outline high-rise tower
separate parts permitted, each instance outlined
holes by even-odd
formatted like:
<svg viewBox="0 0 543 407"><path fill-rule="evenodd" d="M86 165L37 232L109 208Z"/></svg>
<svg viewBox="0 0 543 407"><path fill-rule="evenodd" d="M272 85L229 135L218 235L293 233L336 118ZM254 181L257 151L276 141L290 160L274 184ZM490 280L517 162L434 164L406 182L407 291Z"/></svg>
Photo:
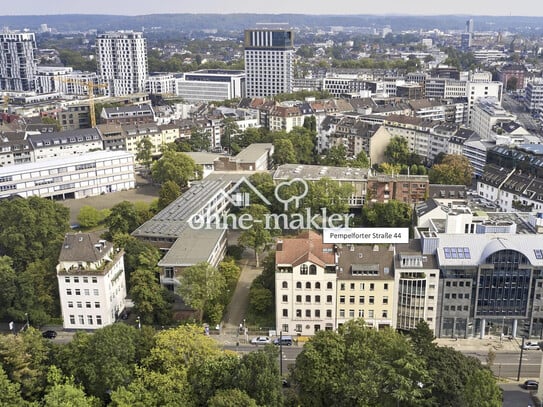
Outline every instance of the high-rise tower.
<svg viewBox="0 0 543 407"><path fill-rule="evenodd" d="M246 97L255 97L272 96L281 93L291 93L293 84L293 58L294 54L293 41L293 31L287 28L286 24L267 24L255 29L249 29L245 31L245 39L244 43L245 49Z"/></svg>
<svg viewBox="0 0 543 407"><path fill-rule="evenodd" d="M36 48L35 33L29 33L5 32L0 34L0 90L7 91L31 91L35 90L35 77L37 69Z"/></svg>
<svg viewBox="0 0 543 407"><path fill-rule="evenodd" d="M110 96L118 96L131 94L141 92L145 92L145 83L148 76L148 69L146 40L141 32L123 31L111 32L98 35L96 40L98 73L102 81L108 83Z"/></svg>

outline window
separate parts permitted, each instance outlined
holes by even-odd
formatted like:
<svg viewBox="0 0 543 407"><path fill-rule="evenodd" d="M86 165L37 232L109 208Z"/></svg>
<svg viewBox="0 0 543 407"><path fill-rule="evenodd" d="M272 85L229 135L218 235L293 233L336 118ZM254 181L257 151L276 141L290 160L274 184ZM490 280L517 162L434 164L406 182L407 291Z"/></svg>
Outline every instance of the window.
<svg viewBox="0 0 543 407"><path fill-rule="evenodd" d="M383 304L388 304L388 296L383 296Z"/></svg>
<svg viewBox="0 0 543 407"><path fill-rule="evenodd" d="M77 301L76 306L77 304L77 308L82 308L82 302L81 301Z"/></svg>
<svg viewBox="0 0 543 407"><path fill-rule="evenodd" d="M354 318L355 314L355 313L354 309L350 309L349 312L349 318Z"/></svg>
<svg viewBox="0 0 543 407"><path fill-rule="evenodd" d="M70 289L66 289L66 294L68 295L72 295L72 290Z"/></svg>
<svg viewBox="0 0 543 407"><path fill-rule="evenodd" d="M355 302L355 296L350 296L349 298L349 302L350 304L354 304Z"/></svg>
<svg viewBox="0 0 543 407"><path fill-rule="evenodd" d="M345 304L345 296L340 296L340 304Z"/></svg>
<svg viewBox="0 0 543 407"><path fill-rule="evenodd" d="M320 282L316 282L315 285L315 289L320 289L321 287L321 286Z"/></svg>
<svg viewBox="0 0 543 407"><path fill-rule="evenodd" d="M364 310L359 310L358 313L358 317L363 318L364 316Z"/></svg>
<svg viewBox="0 0 543 407"><path fill-rule="evenodd" d="M296 311L296 317L300 318L301 316L302 318L302 310L298 309Z"/></svg>
<svg viewBox="0 0 543 407"><path fill-rule="evenodd" d="M88 283L88 277L83 277L83 283Z"/></svg>
<svg viewBox="0 0 543 407"><path fill-rule="evenodd" d="M345 290L345 283L340 283L340 290L343 291Z"/></svg>
<svg viewBox="0 0 543 407"><path fill-rule="evenodd" d="M71 315L69 316L70 322L70 324L74 325L75 323L75 315Z"/></svg>
<svg viewBox="0 0 543 407"><path fill-rule="evenodd" d="M449 299L450 298L450 294L448 293L446 293L445 296L446 299Z"/></svg>
<svg viewBox="0 0 543 407"><path fill-rule="evenodd" d="M86 308L91 308L92 306L90 301L87 301L86 304Z"/></svg>
<svg viewBox="0 0 543 407"><path fill-rule="evenodd" d="M302 264L300 267L300 274L303 275L307 275L308 273L308 266L306 264Z"/></svg>
<svg viewBox="0 0 543 407"><path fill-rule="evenodd" d="M75 295L81 295L81 293L80 289L75 289Z"/></svg>
<svg viewBox="0 0 543 407"><path fill-rule="evenodd" d="M301 324L297 324L295 330L296 332L301 333L302 331L302 326Z"/></svg>
<svg viewBox="0 0 543 407"><path fill-rule="evenodd" d="M309 274L311 275L315 275L317 274L317 270L316 266L312 264L311 266L310 264L309 270Z"/></svg>
<svg viewBox="0 0 543 407"><path fill-rule="evenodd" d="M301 282L297 282L296 285L296 289L300 289L302 288L302 284Z"/></svg>
<svg viewBox="0 0 543 407"><path fill-rule="evenodd" d="M332 301L332 296L330 295L329 294L326 298L326 302L329 303L333 302Z"/></svg>
<svg viewBox="0 0 543 407"><path fill-rule="evenodd" d="M344 309L340 309L339 312L339 316L343 318L345 317L345 311Z"/></svg>
<svg viewBox="0 0 543 407"><path fill-rule="evenodd" d="M467 306L463 306L463 311L468 311L469 307L466 305Z"/></svg>
<svg viewBox="0 0 543 407"><path fill-rule="evenodd" d="M95 308L100 308L100 302L95 302Z"/></svg>
<svg viewBox="0 0 543 407"><path fill-rule="evenodd" d="M374 296L370 296L369 299L369 304L372 305L374 304L375 300L374 301Z"/></svg>
<svg viewBox="0 0 543 407"><path fill-rule="evenodd" d="M368 318L374 318L374 310L369 310L368 313Z"/></svg>
<svg viewBox="0 0 543 407"><path fill-rule="evenodd" d="M87 320L89 325L93 325L93 317L92 315L88 315L87 318Z"/></svg>
<svg viewBox="0 0 543 407"><path fill-rule="evenodd" d="M451 311L455 311L456 310L456 306L455 305L451 305L450 308Z"/></svg>
<svg viewBox="0 0 543 407"><path fill-rule="evenodd" d="M321 299L320 295L316 295L315 298L315 303L320 303Z"/></svg>
<svg viewBox="0 0 543 407"><path fill-rule="evenodd" d="M92 283L97 283L97 277L92 277Z"/></svg>
<svg viewBox="0 0 543 407"><path fill-rule="evenodd" d="M68 275L66 278L65 276L65 281L66 283L70 283L70 278Z"/></svg>
<svg viewBox="0 0 543 407"><path fill-rule="evenodd" d="M387 310L383 310L382 313L382 318L388 318L388 312Z"/></svg>
<svg viewBox="0 0 543 407"><path fill-rule="evenodd" d="M307 309L305 312L305 316L309 318L311 317L311 310Z"/></svg>
<svg viewBox="0 0 543 407"><path fill-rule="evenodd" d="M316 309L318 310L315 310L315 316L316 318L320 318L320 310Z"/></svg>
<svg viewBox="0 0 543 407"><path fill-rule="evenodd" d="M84 316L82 315L78 315L79 324L83 325L85 323L84 320Z"/></svg>
<svg viewBox="0 0 543 407"><path fill-rule="evenodd" d="M355 283L350 283L350 290L355 290Z"/></svg>
<svg viewBox="0 0 543 407"><path fill-rule="evenodd" d="M365 288L365 283L360 283L360 290L364 290Z"/></svg>
<svg viewBox="0 0 543 407"><path fill-rule="evenodd" d="M297 303L301 303L302 299L302 296L301 295L297 295L296 297L296 301Z"/></svg>
<svg viewBox="0 0 543 407"><path fill-rule="evenodd" d="M93 294L96 296L100 295L99 294L99 290L97 289L93 289Z"/></svg>
<svg viewBox="0 0 543 407"><path fill-rule="evenodd" d="M327 318L331 318L332 316L332 310L328 309L327 311L326 309L326 316Z"/></svg>
<svg viewBox="0 0 543 407"><path fill-rule="evenodd" d="M448 311L449 310L449 306L447 305L445 305L444 308L445 311Z"/></svg>
<svg viewBox="0 0 543 407"><path fill-rule="evenodd" d="M359 304L364 304L365 302L365 297L363 296L359 296Z"/></svg>
<svg viewBox="0 0 543 407"><path fill-rule="evenodd" d="M384 283L383 288L385 291L388 290L388 283Z"/></svg>
<svg viewBox="0 0 543 407"><path fill-rule="evenodd" d="M288 309L283 309L282 311L283 317L288 317Z"/></svg>
<svg viewBox="0 0 543 407"><path fill-rule="evenodd" d="M73 280L74 283L79 283L79 277L74 277Z"/></svg>
<svg viewBox="0 0 543 407"><path fill-rule="evenodd" d="M73 308L74 304L73 305L73 301L68 301L68 303L67 303L69 308Z"/></svg>
<svg viewBox="0 0 543 407"><path fill-rule="evenodd" d="M98 325L102 325L102 317L99 315L97 315L96 318L96 324Z"/></svg>
<svg viewBox="0 0 543 407"><path fill-rule="evenodd" d="M333 285L332 282L328 282L327 285L327 289L333 289Z"/></svg>
<svg viewBox="0 0 543 407"><path fill-rule="evenodd" d="M370 289L369 287L370 291L373 291L375 288L375 284L374 283L370 283Z"/></svg>
<svg viewBox="0 0 543 407"><path fill-rule="evenodd" d="M465 293L464 295L464 299L469 299L470 296L469 293Z"/></svg>
<svg viewBox="0 0 543 407"><path fill-rule="evenodd" d="M311 303L311 297L310 295L306 295L305 300L306 303Z"/></svg>
<svg viewBox="0 0 543 407"><path fill-rule="evenodd" d="M306 282L305 287L307 289L311 289L311 282Z"/></svg>
<svg viewBox="0 0 543 407"><path fill-rule="evenodd" d="M90 294L90 290L88 289L84 289L84 295L89 296Z"/></svg>
<svg viewBox="0 0 543 407"><path fill-rule="evenodd" d="M287 289L288 287L288 282L284 281L282 283L282 287L283 289Z"/></svg>

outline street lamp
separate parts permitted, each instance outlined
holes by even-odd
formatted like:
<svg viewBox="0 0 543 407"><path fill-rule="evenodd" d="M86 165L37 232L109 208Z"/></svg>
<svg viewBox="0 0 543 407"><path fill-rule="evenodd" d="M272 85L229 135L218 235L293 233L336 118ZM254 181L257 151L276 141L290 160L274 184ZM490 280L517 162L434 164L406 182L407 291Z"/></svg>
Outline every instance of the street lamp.
<svg viewBox="0 0 543 407"><path fill-rule="evenodd" d="M25 312L26 322L26 327L28 330L29 324L29 317L27 312Z"/></svg>
<svg viewBox="0 0 543 407"><path fill-rule="evenodd" d="M140 316L137 316L136 320L138 328L139 329L141 330L141 323Z"/></svg>

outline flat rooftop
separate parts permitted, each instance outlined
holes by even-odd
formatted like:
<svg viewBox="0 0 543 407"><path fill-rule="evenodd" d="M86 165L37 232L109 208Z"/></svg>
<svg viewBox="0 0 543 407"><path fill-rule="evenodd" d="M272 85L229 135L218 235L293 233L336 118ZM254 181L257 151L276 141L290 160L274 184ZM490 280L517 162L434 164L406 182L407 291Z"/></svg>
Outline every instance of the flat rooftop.
<svg viewBox="0 0 543 407"><path fill-rule="evenodd" d="M273 175L274 179L284 180L296 178L301 178L309 180L318 180L324 177L330 178L336 180L367 180L369 171L369 169L365 168L337 167L313 165L291 164L284 164L277 168Z"/></svg>

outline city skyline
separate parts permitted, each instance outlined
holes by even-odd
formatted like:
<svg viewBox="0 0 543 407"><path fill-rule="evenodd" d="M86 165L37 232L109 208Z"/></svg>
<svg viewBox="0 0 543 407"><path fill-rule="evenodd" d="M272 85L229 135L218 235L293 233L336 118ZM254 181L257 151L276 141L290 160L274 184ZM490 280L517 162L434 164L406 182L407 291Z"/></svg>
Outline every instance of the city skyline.
<svg viewBox="0 0 543 407"><path fill-rule="evenodd" d="M476 2L461 0L440 4L433 3L430 7L425 3L404 2L400 0L391 0L387 2L373 2L354 0L340 0L332 3L328 2L316 2L308 0L300 0L296 2L258 2L243 0L232 0L228 2L221 0L207 0L199 2L175 2L151 3L139 0L135 1L120 0L114 3L103 0L95 0L90 8L85 2L74 2L70 0L58 0L53 3L34 0L28 2L18 3L9 3L4 5L1 15L42 15L65 14L92 14L135 15L181 13L215 13L219 14L238 13L283 14L283 13L333 15L373 14L380 15L445 15L450 14L474 16L478 15L501 16L543 16L543 5L527 0L521 0L514 3L498 2L487 0Z"/></svg>

